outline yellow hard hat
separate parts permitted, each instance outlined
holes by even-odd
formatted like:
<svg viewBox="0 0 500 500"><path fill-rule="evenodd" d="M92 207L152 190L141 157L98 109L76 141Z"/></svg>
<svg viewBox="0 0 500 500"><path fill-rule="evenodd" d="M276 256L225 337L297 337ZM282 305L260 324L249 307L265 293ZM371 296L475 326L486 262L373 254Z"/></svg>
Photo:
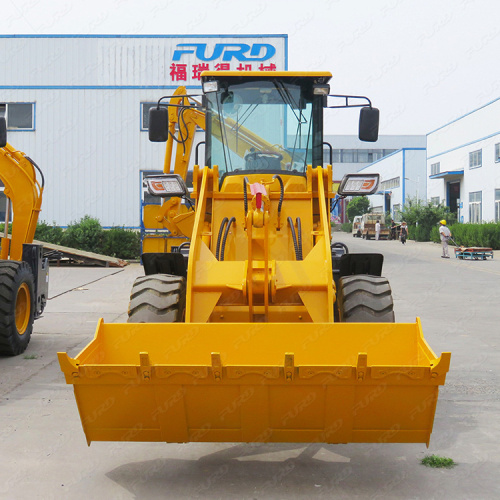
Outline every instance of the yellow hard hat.
<svg viewBox="0 0 500 500"><path fill-rule="evenodd" d="M446 219L445 221L444 219L440 221L440 224L445 225L446 225Z"/></svg>

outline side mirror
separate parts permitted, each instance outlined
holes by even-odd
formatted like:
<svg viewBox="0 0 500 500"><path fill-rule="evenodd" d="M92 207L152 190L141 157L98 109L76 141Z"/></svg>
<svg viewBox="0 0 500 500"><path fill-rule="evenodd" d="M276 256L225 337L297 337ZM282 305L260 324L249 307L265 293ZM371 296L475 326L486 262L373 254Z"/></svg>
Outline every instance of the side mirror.
<svg viewBox="0 0 500 500"><path fill-rule="evenodd" d="M359 134L358 136L361 141L370 142L375 142L378 140L379 120L379 109L370 107L363 107L360 112L359 129Z"/></svg>
<svg viewBox="0 0 500 500"><path fill-rule="evenodd" d="M152 142L166 142L168 138L168 108L151 108L149 111L149 140Z"/></svg>
<svg viewBox="0 0 500 500"><path fill-rule="evenodd" d="M5 117L0 117L0 147L5 147L7 143L7 128L6 121Z"/></svg>
<svg viewBox="0 0 500 500"><path fill-rule="evenodd" d="M341 196L361 196L374 194L377 191L380 177L378 173L376 174L348 174L344 176L339 186L337 194Z"/></svg>

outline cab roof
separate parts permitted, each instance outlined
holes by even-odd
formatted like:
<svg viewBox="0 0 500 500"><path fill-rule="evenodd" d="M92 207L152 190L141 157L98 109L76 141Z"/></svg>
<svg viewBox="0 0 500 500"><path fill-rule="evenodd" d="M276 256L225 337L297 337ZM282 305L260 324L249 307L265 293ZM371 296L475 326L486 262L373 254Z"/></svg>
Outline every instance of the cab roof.
<svg viewBox="0 0 500 500"><path fill-rule="evenodd" d="M330 72L314 72L280 71L205 71L201 73L201 81L207 81L215 79L223 79L221 80L232 79L250 80L259 79L282 78L298 79L310 79L315 80L316 83L326 83L331 79L332 75Z"/></svg>

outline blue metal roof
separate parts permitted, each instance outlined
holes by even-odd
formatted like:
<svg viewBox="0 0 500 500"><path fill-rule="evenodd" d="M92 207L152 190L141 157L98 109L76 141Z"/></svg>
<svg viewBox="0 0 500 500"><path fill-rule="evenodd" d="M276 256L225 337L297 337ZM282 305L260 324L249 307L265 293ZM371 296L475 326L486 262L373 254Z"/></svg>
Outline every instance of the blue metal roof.
<svg viewBox="0 0 500 500"><path fill-rule="evenodd" d="M441 173L429 176L430 179L435 179L442 178L453 175L462 175L464 174L464 170L463 169L461 170L456 170L452 171L442 172Z"/></svg>

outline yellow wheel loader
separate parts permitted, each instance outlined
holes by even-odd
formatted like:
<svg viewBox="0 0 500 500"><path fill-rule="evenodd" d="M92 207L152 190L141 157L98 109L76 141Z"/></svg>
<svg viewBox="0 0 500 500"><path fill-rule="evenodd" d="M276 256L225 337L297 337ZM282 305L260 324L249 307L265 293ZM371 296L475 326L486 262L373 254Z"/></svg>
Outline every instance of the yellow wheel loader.
<svg viewBox="0 0 500 500"><path fill-rule="evenodd" d="M438 386L444 384L451 353L436 356L423 338L420 322L395 324L390 284L381 276L383 256L376 254L353 254L343 244L331 243L330 208L336 197L376 192L378 174L345 176L336 194L332 190L332 166L323 167L323 114L326 108L361 107L359 139L376 142L378 135L378 112L366 97L329 95L330 73L272 72L206 72L202 74L203 96L187 96L183 87L150 110L150 140L167 142L164 173L146 179L150 194L162 198L162 205L151 208L150 222L169 230L172 238L145 240L143 259L145 274L132 285L128 324L106 324L100 319L94 339L74 358L59 352L60 367L74 390L87 442L98 441L226 442L429 442L438 395ZM205 166L194 167L193 192L189 195L184 180L196 125L205 130ZM170 169L174 142L178 142L174 170Z"/></svg>
<svg viewBox="0 0 500 500"><path fill-rule="evenodd" d="M6 199L4 226L4 234L1 239L0 262L0 355L17 355L25 351L31 338L34 320L42 314L48 298L48 260L43 258L43 246L32 244L42 200L43 186L43 174L33 160L7 143L7 130L5 118L0 116L0 179L5 187L4 192ZM12 235L9 235L9 220L11 209L14 215L12 226ZM41 179L41 184L37 179L37 171Z"/></svg>

